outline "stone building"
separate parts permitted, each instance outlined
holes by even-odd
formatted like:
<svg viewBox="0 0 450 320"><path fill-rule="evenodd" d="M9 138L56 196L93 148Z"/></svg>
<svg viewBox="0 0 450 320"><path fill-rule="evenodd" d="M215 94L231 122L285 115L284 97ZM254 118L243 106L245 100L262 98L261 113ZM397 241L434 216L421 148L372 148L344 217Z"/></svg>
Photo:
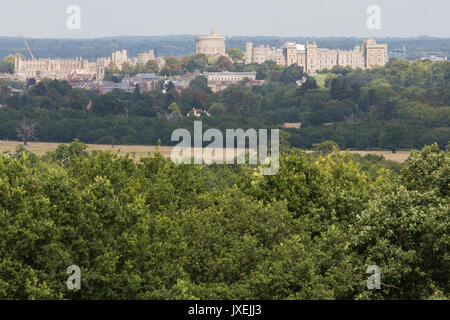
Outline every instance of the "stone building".
<svg viewBox="0 0 450 320"><path fill-rule="evenodd" d="M126 48L121 51L119 51L113 52L112 57L112 62L117 66L119 70L122 70L122 64L126 62L128 62L128 57Z"/></svg>
<svg viewBox="0 0 450 320"><path fill-rule="evenodd" d="M29 78L41 79L48 78L62 80L66 80L74 74L83 75L93 78L100 79L104 79L105 70L103 66L98 65L94 62L89 62L88 60L80 58L72 59L44 59L24 60L17 56L15 63L15 76L19 79L23 81Z"/></svg>
<svg viewBox="0 0 450 320"><path fill-rule="evenodd" d="M204 72L203 74L206 78L208 82L208 85L214 93L219 92L225 89L230 85L239 84L242 80L256 81L256 72Z"/></svg>
<svg viewBox="0 0 450 320"><path fill-rule="evenodd" d="M387 49L387 44L377 44L373 38L366 38L361 47L357 46L352 50L326 49L318 48L316 42L308 43L304 45L298 44L294 42L287 42L283 48L277 49L261 45L255 48L251 42L246 43L245 64L258 63L262 63L271 60L283 66L297 65L303 67L306 73L314 73L318 70L325 69L330 69L337 66L367 69L376 65L383 66L388 62Z"/></svg>
<svg viewBox="0 0 450 320"><path fill-rule="evenodd" d="M137 59L137 63L145 65L148 61L155 60L154 50L150 50L150 51L142 53L139 53Z"/></svg>
<svg viewBox="0 0 450 320"><path fill-rule="evenodd" d="M105 72L105 68L109 67L112 62L120 71L124 62L133 62L128 57L127 50L113 52L111 57L101 57L95 62L89 62L88 60L80 58L72 59L43 59L23 60L17 56L15 63L15 72L14 77L22 81L31 78L39 79L48 78L62 80L74 80L74 78L93 79L100 80L104 79ZM153 49L149 51L139 54L136 62L144 64L151 60L156 60Z"/></svg>
<svg viewBox="0 0 450 320"><path fill-rule="evenodd" d="M225 46L225 36L220 35L216 29L212 29L210 35L196 37L196 41L195 54L203 54L207 55L216 56L225 55L226 51Z"/></svg>

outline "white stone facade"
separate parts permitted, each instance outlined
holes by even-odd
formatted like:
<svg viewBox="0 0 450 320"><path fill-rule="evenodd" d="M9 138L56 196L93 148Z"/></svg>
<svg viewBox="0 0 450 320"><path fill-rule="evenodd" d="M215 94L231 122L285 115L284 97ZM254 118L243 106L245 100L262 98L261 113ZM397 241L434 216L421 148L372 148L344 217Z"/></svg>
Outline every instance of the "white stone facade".
<svg viewBox="0 0 450 320"><path fill-rule="evenodd" d="M103 79L105 70L104 67L80 58L72 59L46 59L24 60L18 57L17 56L15 63L15 76L21 80L25 80L29 78L34 78L39 79L48 78L62 80L67 80L70 75L77 74L83 74L91 76L97 79Z"/></svg>
<svg viewBox="0 0 450 320"><path fill-rule="evenodd" d="M246 43L245 64L258 63L262 63L271 60L283 66L297 65L302 67L306 73L314 73L318 70L325 69L330 69L336 66L359 68L365 69L374 67L376 65L383 66L388 62L387 49L387 44L377 44L373 38L367 38L361 47L357 46L352 50L326 49L318 48L316 42L308 43L301 45L294 42L287 42L283 48L279 49L270 48L269 46L262 46L254 47L252 42Z"/></svg>
<svg viewBox="0 0 450 320"><path fill-rule="evenodd" d="M202 36L196 37L196 41L195 54L202 54L214 56L225 55L226 51L225 46L225 37L219 34L216 29L212 29L210 35L206 36Z"/></svg>

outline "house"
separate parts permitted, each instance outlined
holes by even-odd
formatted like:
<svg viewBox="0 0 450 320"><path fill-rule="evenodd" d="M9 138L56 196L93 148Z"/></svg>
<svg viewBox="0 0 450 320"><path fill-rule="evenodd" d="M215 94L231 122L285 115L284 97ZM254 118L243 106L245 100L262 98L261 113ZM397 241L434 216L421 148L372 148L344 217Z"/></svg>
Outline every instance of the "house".
<svg viewBox="0 0 450 320"><path fill-rule="evenodd" d="M129 93L133 93L135 89L135 85L133 83L127 82L116 83L109 81L103 81L101 85L99 83L99 89L101 93L107 93L112 91L115 89L119 89Z"/></svg>
<svg viewBox="0 0 450 320"><path fill-rule="evenodd" d="M186 114L189 118L190 116L201 117L202 113L203 114L209 117L211 116L207 111L200 109L194 108Z"/></svg>
<svg viewBox="0 0 450 320"><path fill-rule="evenodd" d="M299 129L301 128L302 123L298 122L294 122L296 123L284 123L282 127L286 128Z"/></svg>
<svg viewBox="0 0 450 320"><path fill-rule="evenodd" d="M219 92L225 89L229 86L239 84L244 80L248 80L247 84L248 83L252 83L255 85L260 85L260 82L256 82L256 72L231 72L225 71L227 72L204 72L203 74L207 79L208 85L214 93Z"/></svg>
<svg viewBox="0 0 450 320"><path fill-rule="evenodd" d="M158 84L161 79L161 78L152 73L141 73L129 79L133 82L137 85L138 85L141 91L144 92L156 91L157 87L158 89Z"/></svg>

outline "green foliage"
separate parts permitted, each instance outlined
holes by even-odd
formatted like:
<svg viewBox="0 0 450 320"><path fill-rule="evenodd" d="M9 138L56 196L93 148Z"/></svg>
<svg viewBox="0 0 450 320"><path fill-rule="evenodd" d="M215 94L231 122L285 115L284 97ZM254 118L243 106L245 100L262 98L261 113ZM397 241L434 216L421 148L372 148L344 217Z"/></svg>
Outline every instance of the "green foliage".
<svg viewBox="0 0 450 320"><path fill-rule="evenodd" d="M170 115L176 119L181 119L183 116L179 107L174 101L168 108L169 112L170 110Z"/></svg>
<svg viewBox="0 0 450 320"><path fill-rule="evenodd" d="M374 180L369 178L350 154L338 153L319 156L295 152L282 154L278 175L262 177L257 167L176 165L158 153L138 161L132 154L121 158L109 152L86 153L84 144L75 140L69 146L61 145L56 151L30 161L30 155L23 150L13 155L0 155L0 298L5 299L436 299L448 299L449 239L448 221L449 195L449 153L434 145L413 153L398 177L391 177L387 169L380 169ZM373 263L381 268L382 290L366 289L367 267ZM81 268L81 290L73 291L66 289L67 267L74 264Z"/></svg>
<svg viewBox="0 0 450 320"><path fill-rule="evenodd" d="M53 152L48 152L44 157L44 158L61 163L68 161L77 157L85 157L89 154L85 151L88 146L76 139L73 142L68 145L63 144L59 145L57 149Z"/></svg>
<svg viewBox="0 0 450 320"><path fill-rule="evenodd" d="M332 153L336 151L339 152L339 147L337 143L333 141L329 140L321 143L313 144L313 148L314 152L316 152L322 155L324 155Z"/></svg>
<svg viewBox="0 0 450 320"><path fill-rule="evenodd" d="M235 48L231 48L227 50L226 53L231 59L233 61L239 61L243 59L245 54L244 53L244 52L239 49Z"/></svg>
<svg viewBox="0 0 450 320"><path fill-rule="evenodd" d="M0 72L5 73L14 73L15 64L15 60L17 55L16 53L16 56L10 54L2 60L0 62Z"/></svg>

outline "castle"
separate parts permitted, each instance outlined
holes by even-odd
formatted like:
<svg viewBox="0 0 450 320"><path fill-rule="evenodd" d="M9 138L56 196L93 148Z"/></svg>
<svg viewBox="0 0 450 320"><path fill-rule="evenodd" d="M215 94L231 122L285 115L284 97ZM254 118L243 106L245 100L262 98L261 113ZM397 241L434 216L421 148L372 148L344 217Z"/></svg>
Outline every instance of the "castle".
<svg viewBox="0 0 450 320"><path fill-rule="evenodd" d="M288 66L295 65L301 66L306 73L312 74L322 69L330 69L337 66L367 69L376 65L383 66L388 62L387 49L387 44L377 44L373 38L366 38L361 46L357 46L352 50L328 49L318 48L316 42L308 43L304 45L293 42L287 42L283 48L273 48L261 45L255 48L251 42L246 42L245 59L245 64L260 63L271 60L280 65ZM82 58L70 59L42 59L24 60L17 56L15 63L15 78L23 80L34 78L38 79L49 78L63 80L75 77L81 77L99 80L104 78L106 68L113 64L122 71L122 65L127 62L133 64L139 63L143 64L155 59L154 50L138 54L137 59L129 59L126 50L114 52L110 57L99 58L95 63ZM212 29L210 35L196 37L195 53L218 57L219 56L226 56L225 37L219 34L216 29Z"/></svg>
<svg viewBox="0 0 450 320"><path fill-rule="evenodd" d="M15 66L15 75L18 79L25 80L29 78L33 78L40 79L47 78L63 80L67 80L70 75L77 74L82 74L97 78L98 79L103 79L105 72L105 66L80 58L72 59L42 59L24 60L20 57L16 57Z"/></svg>
<svg viewBox="0 0 450 320"><path fill-rule="evenodd" d="M214 56L221 55L226 55L225 48L225 37L218 33L217 29L212 29L210 35L206 36L202 36L196 37L196 41L195 54L202 54Z"/></svg>
<svg viewBox="0 0 450 320"><path fill-rule="evenodd" d="M101 57L95 62L89 62L88 60L80 58L72 59L42 59L24 60L20 57L16 57L15 66L15 77L23 81L30 78L40 79L47 78L62 80L68 80L73 77L77 77L83 76L90 79L103 80L105 75L105 68L109 67L112 63L120 70L122 70L122 65L127 62L132 64L139 63L144 64L151 60L155 60L154 50L142 53L139 53L137 59L132 60L128 58L127 50L125 50L113 52L111 57Z"/></svg>
<svg viewBox="0 0 450 320"><path fill-rule="evenodd" d="M271 60L280 65L288 66L295 65L301 66L306 73L312 74L321 69L330 69L336 66L367 69L376 65L383 66L388 62L387 49L387 44L377 44L374 38L366 38L361 46L355 46L353 50L327 49L318 48L316 42L308 43L302 45L295 42L287 42L283 48L277 49L261 45L255 48L251 42L246 42L245 60L245 64L258 63L260 64L265 62Z"/></svg>
<svg viewBox="0 0 450 320"><path fill-rule="evenodd" d="M287 66L296 65L301 66L306 73L312 74L321 69L330 69L336 66L367 69L376 65L383 66L388 62L387 48L387 44L377 44L374 38L366 38L361 46L355 46L353 50L328 49L318 48L316 42L308 42L304 45L293 42L287 42L283 48L273 48L261 45L255 48L251 42L246 42L245 59L245 64L257 63L260 64L270 60L280 65ZM216 29L212 29L210 35L196 37L195 54L203 54L211 56L216 56L226 55L225 36L220 35Z"/></svg>

